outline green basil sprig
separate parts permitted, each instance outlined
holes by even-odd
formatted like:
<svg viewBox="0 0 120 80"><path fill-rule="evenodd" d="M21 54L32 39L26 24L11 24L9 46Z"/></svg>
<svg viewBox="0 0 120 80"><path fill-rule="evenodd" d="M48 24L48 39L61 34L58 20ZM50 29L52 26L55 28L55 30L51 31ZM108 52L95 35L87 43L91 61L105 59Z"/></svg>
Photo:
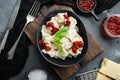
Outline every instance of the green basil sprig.
<svg viewBox="0 0 120 80"><path fill-rule="evenodd" d="M65 26L67 27L64 27L57 32L55 33L54 42L54 43L63 54L65 54L65 50L62 46L61 39L66 36L67 32L68 34L69 27Z"/></svg>

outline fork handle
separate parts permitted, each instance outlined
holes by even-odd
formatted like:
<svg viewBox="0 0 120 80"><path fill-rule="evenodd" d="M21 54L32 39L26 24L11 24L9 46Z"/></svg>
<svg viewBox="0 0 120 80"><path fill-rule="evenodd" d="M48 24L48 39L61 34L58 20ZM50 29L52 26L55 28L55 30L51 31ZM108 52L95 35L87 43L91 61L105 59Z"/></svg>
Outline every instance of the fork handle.
<svg viewBox="0 0 120 80"><path fill-rule="evenodd" d="M19 36L14 44L10 50L9 49L8 56L8 60L9 60L13 59L14 55L16 49L20 39L24 31L26 26L27 26L28 23L26 23L21 32Z"/></svg>

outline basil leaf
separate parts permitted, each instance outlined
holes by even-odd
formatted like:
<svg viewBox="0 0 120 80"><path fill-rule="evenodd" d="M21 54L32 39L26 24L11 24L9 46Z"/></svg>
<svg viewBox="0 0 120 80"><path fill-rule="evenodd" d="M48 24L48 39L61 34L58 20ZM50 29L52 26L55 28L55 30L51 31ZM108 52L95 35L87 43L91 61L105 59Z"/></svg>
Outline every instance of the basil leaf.
<svg viewBox="0 0 120 80"><path fill-rule="evenodd" d="M56 32L55 36L54 41L55 44L62 53L65 54L65 50L62 46L62 43L60 42L63 37L65 37L68 32L69 28L70 27L63 27L62 29L57 32Z"/></svg>

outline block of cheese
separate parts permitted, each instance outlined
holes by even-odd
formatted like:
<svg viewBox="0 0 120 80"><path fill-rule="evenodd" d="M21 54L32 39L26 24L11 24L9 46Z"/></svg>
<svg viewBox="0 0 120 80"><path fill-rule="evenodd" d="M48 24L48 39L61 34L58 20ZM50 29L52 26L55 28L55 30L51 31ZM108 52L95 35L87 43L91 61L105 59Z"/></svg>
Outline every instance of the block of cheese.
<svg viewBox="0 0 120 80"><path fill-rule="evenodd" d="M120 71L118 74L117 72L116 80L120 80Z"/></svg>
<svg viewBox="0 0 120 80"><path fill-rule="evenodd" d="M97 75L96 80L113 80L111 79L103 74L102 74L98 72Z"/></svg>
<svg viewBox="0 0 120 80"><path fill-rule="evenodd" d="M106 58L104 58L103 63L102 61L101 67L99 71L100 72L103 74L104 74L110 77L111 78L118 80L120 80L120 64L114 62Z"/></svg>

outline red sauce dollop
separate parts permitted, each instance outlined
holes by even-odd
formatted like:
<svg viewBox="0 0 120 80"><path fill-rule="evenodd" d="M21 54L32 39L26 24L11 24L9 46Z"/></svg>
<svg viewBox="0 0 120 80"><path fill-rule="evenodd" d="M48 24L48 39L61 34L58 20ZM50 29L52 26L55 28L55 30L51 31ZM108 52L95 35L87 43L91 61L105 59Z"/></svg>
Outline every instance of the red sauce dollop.
<svg viewBox="0 0 120 80"><path fill-rule="evenodd" d="M42 40L39 40L39 44L46 50L44 51L50 51L51 49L51 47L46 45L45 46L44 40L40 39Z"/></svg>
<svg viewBox="0 0 120 80"><path fill-rule="evenodd" d="M95 5L95 4L94 0L79 0L78 3L78 7L83 10L85 11L89 11L93 9Z"/></svg>
<svg viewBox="0 0 120 80"><path fill-rule="evenodd" d="M68 14L65 14L63 15L66 20L65 22L65 26L70 26L71 22L70 22Z"/></svg>
<svg viewBox="0 0 120 80"><path fill-rule="evenodd" d="M68 14L65 14L63 15L65 19L68 19L69 18Z"/></svg>
<svg viewBox="0 0 120 80"><path fill-rule="evenodd" d="M69 19L67 19L65 23L65 26L70 26L70 22L71 23Z"/></svg>
<svg viewBox="0 0 120 80"><path fill-rule="evenodd" d="M116 16L111 16L113 17L109 17L111 18L109 19L107 24L107 28L110 33L114 35L120 35L120 17Z"/></svg>
<svg viewBox="0 0 120 80"><path fill-rule="evenodd" d="M58 31L60 30L56 27L55 26L53 22L49 22L46 24L46 28L51 27L52 28L51 32L53 33L51 34L54 34Z"/></svg>
<svg viewBox="0 0 120 80"><path fill-rule="evenodd" d="M44 48L46 51L50 51L51 50L50 46L44 46Z"/></svg>
<svg viewBox="0 0 120 80"><path fill-rule="evenodd" d="M41 46L45 46L44 40L40 39L42 40L39 40L39 43Z"/></svg>
<svg viewBox="0 0 120 80"><path fill-rule="evenodd" d="M73 41L72 50L74 53L77 53L77 50L85 45L84 44L84 43L80 41L75 41L74 43Z"/></svg>

